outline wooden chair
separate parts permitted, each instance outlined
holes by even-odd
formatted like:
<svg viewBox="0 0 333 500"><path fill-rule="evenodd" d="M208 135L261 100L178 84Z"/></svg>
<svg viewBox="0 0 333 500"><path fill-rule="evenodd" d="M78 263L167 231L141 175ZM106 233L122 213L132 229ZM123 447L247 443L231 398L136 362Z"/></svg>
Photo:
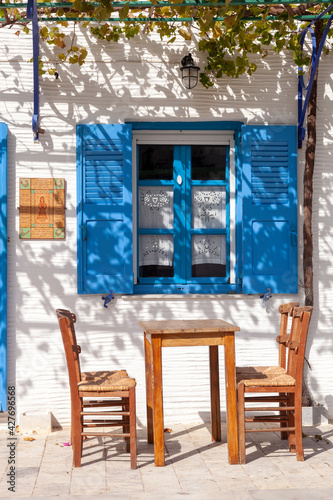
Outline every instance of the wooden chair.
<svg viewBox="0 0 333 500"><path fill-rule="evenodd" d="M299 302L290 302L292 303L281 304L278 310L281 316L280 319L280 332L276 340L279 345L278 366L262 367L263 366L255 367L251 367L247 366L243 367L236 367L237 378L240 379L241 375L248 375L268 372L281 373L285 373L287 366L287 344L290 339L290 335L288 333L288 318L292 316L292 312L295 307L299 307ZM289 434L281 430L281 439L287 439ZM281 427L287 426L287 422L281 421ZM279 414L286 416L286 412L281 409ZM280 405L281 407L285 406L285 402L281 400Z"/></svg>
<svg viewBox="0 0 333 500"><path fill-rule="evenodd" d="M73 450L73 459L74 467L80 467L81 463L83 438L87 436L102 436L123 437L126 442L126 450L130 452L131 469L135 469L137 465L136 438L135 380L128 377L126 370L87 372L81 372L79 356L81 349L77 344L74 326L76 315L67 310L56 310L66 356L71 397L71 439ZM105 433L103 427L122 427L122 433ZM115 421L114 417L118 417Z"/></svg>
<svg viewBox="0 0 333 500"><path fill-rule="evenodd" d="M280 345L279 354L279 365L268 367L244 367L236 369L238 391L238 416L240 459L240 463L244 464L246 460L245 443L245 434L253 432L275 432L280 431L282 439L287 436L289 440L289 450L296 453L296 458L300 461L304 460L302 437L302 395L303 367L308 329L313 307L294 307L290 308L288 303L287 307L280 305L280 312L288 308L292 317L291 332L289 336L286 332L276 338ZM277 422L281 425L277 427L254 429L247 429L245 424L251 422ZM269 406L258 406L254 407L253 403L274 403L278 403L279 407ZM251 417L245 417L245 412L253 412ZM258 393L253 397L245 396L248 393ZM288 361L286 365L286 354L285 350L288 350ZM254 415L263 411L264 415ZM274 411L279 412L274 414L266 414ZM271 395L262 395L269 392Z"/></svg>

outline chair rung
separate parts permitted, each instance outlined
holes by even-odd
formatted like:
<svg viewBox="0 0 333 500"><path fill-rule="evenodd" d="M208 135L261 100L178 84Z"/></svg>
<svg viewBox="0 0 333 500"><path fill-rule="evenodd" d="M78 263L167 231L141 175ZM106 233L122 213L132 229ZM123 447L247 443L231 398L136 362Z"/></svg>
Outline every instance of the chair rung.
<svg viewBox="0 0 333 500"><path fill-rule="evenodd" d="M245 389L246 393L268 393L266 392L273 393L286 394L286 393L290 394L294 394L296 389L295 390L295 385L283 386L272 386L274 385L268 386L245 386Z"/></svg>
<svg viewBox="0 0 333 500"><path fill-rule="evenodd" d="M284 406L282 407L255 407L247 408L246 406L245 410L246 412L253 411L286 411L295 410L295 407L293 406Z"/></svg>
<svg viewBox="0 0 333 500"><path fill-rule="evenodd" d="M288 418L287 417L279 416L261 416L263 417L258 416L257 417L249 418L245 418L245 422L288 422Z"/></svg>
<svg viewBox="0 0 333 500"><path fill-rule="evenodd" d="M289 400L287 396L280 395L282 396L271 396L251 397L245 396L244 401L247 402L264 402L268 401L273 402L281 402Z"/></svg>
<svg viewBox="0 0 333 500"><path fill-rule="evenodd" d="M104 407L104 406L108 407L112 407L129 406L128 400L127 402L122 402L121 400L115 401L104 401L106 400L101 401L95 400L91 400L93 401L84 401L82 406L85 408L98 406L99 407Z"/></svg>
<svg viewBox="0 0 333 500"><path fill-rule="evenodd" d="M272 428L252 429L247 429L246 428L245 433L264 432L287 432L294 431L295 429L295 427L274 427L276 428Z"/></svg>
<svg viewBox="0 0 333 500"><path fill-rule="evenodd" d="M80 412L80 415L87 416L87 417L94 416L116 416L114 415L123 416L129 416L130 414L130 412L115 411L110 411L112 412Z"/></svg>
<svg viewBox="0 0 333 500"><path fill-rule="evenodd" d="M115 422L109 421L92 422L94 421L90 422L84 423L83 428L98 427L117 427L126 425L130 425L127 423L122 422L124 421L113 421Z"/></svg>
<svg viewBox="0 0 333 500"><path fill-rule="evenodd" d="M81 432L81 435L84 436L100 436L119 437L130 437L130 434L128 433L110 433L92 432Z"/></svg>

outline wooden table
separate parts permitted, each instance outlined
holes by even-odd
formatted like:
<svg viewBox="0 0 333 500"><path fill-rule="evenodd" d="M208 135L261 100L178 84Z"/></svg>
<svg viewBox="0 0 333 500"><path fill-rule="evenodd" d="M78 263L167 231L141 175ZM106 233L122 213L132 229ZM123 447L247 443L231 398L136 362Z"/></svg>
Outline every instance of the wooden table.
<svg viewBox="0 0 333 500"><path fill-rule="evenodd" d="M164 449L163 394L162 381L162 347L193 346L209 346L210 381L211 401L211 417L212 441L221 441L221 427L220 402L218 345L224 345L225 353L225 370L226 392L228 454L230 464L238 464L239 460L238 453L238 437L236 391L234 332L240 330L239 327L218 319L206 319L202 320L177 320L155 321L140 321L139 324L144 332L147 417L148 443L154 443L155 466L165 466Z"/></svg>

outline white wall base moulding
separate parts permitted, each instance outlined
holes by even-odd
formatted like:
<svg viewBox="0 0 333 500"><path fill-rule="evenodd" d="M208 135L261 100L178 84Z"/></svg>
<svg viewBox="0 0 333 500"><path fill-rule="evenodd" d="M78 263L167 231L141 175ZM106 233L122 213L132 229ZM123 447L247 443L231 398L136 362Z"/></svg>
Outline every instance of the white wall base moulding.
<svg viewBox="0 0 333 500"><path fill-rule="evenodd" d="M302 407L302 426L313 426L328 423L328 411L326 407L322 406L310 406L306 407Z"/></svg>

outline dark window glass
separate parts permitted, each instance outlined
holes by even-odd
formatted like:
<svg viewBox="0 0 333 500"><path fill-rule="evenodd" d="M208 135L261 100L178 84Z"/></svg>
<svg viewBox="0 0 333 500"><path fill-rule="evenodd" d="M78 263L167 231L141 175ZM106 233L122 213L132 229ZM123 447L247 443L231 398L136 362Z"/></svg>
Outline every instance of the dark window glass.
<svg viewBox="0 0 333 500"><path fill-rule="evenodd" d="M173 145L139 145L139 180L173 180Z"/></svg>
<svg viewBox="0 0 333 500"><path fill-rule="evenodd" d="M226 154L227 146L200 146L196 145L191 147L192 180L225 180L226 168Z"/></svg>
<svg viewBox="0 0 333 500"><path fill-rule="evenodd" d="M226 277L226 261L227 257L226 252L226 235L215 235L204 234L200 235L192 235L192 277Z"/></svg>
<svg viewBox="0 0 333 500"><path fill-rule="evenodd" d="M156 277L173 277L174 275L174 270L173 265L171 266L153 265L149 265L147 266L139 266L139 277L145 278Z"/></svg>
<svg viewBox="0 0 333 500"><path fill-rule="evenodd" d="M226 265L216 264L198 264L196 265L192 265L192 277L225 277L226 275Z"/></svg>

